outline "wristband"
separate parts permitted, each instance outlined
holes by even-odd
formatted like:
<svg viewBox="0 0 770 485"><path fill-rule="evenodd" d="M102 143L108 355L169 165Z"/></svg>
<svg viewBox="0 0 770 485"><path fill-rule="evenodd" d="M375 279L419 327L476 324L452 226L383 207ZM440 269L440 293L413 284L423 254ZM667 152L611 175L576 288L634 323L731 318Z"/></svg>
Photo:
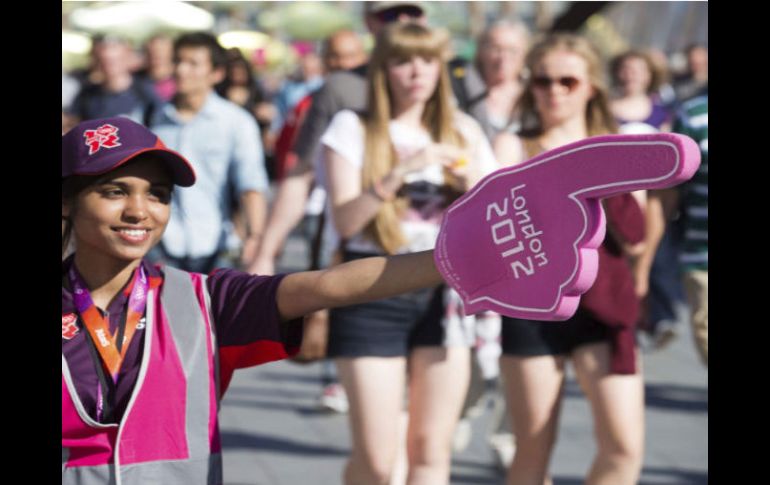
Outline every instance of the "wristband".
<svg viewBox="0 0 770 485"><path fill-rule="evenodd" d="M459 158L453 162L452 167L456 169L463 168L468 164L468 160L464 157Z"/></svg>

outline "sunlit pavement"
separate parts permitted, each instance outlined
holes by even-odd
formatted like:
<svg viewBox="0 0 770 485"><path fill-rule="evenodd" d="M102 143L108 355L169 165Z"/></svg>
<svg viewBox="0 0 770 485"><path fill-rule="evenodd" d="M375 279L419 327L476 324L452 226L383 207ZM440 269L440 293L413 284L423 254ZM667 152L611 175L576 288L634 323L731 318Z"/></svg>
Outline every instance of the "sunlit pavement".
<svg viewBox="0 0 770 485"><path fill-rule="evenodd" d="M225 485L332 485L341 483L341 473L351 446L346 415L320 411L316 402L321 390L319 363L305 366L283 361L236 372L222 405L221 426L224 450ZM708 420L707 371L698 362L688 327L679 327L680 335L664 351L643 355L646 387L646 451L640 484L699 485L708 483ZM570 372L561 419L559 437L550 468L555 485L581 485L595 452L589 406ZM491 413L487 411L473 420L473 432L469 446L453 456L451 484L501 484L504 474L496 465L495 455L485 440ZM305 248L294 238L288 245L282 261L299 261Z"/></svg>

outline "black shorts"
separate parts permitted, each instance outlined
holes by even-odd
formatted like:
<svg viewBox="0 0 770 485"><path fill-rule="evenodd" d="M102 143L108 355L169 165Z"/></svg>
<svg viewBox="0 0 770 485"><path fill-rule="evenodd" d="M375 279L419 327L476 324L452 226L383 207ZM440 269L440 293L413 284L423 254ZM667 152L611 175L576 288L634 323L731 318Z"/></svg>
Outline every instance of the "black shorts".
<svg viewBox="0 0 770 485"><path fill-rule="evenodd" d="M327 356L331 358L340 357L358 357L369 356L386 357L407 356L412 348L430 346L443 346L444 334L442 319L444 310L443 299L443 285L376 301L332 309L330 314ZM347 253L344 261L374 256L369 254Z"/></svg>
<svg viewBox="0 0 770 485"><path fill-rule="evenodd" d="M561 322L537 321L511 318L503 316L502 321L502 349L504 355L518 356L569 355L576 348L583 345L605 341L609 341L610 331L608 327L595 319L587 312L580 310L571 318Z"/></svg>

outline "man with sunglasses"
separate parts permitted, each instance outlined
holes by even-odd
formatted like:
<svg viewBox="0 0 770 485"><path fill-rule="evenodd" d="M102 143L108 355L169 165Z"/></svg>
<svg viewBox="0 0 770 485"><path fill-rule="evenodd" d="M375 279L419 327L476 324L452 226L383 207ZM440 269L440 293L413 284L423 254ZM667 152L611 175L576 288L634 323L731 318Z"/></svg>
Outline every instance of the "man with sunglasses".
<svg viewBox="0 0 770 485"><path fill-rule="evenodd" d="M425 18L425 11L422 2L404 2L393 1L389 2L365 2L365 21L372 34L376 36L378 31L382 26L395 21L403 22L406 21L415 21L424 22ZM379 26L373 28L371 22L379 22Z"/></svg>

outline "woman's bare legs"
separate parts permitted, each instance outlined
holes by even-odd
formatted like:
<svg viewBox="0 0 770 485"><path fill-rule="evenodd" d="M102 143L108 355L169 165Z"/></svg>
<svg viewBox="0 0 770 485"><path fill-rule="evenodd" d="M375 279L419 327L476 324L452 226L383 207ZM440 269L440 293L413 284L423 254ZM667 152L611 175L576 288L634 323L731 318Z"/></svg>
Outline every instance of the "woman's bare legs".
<svg viewBox="0 0 770 485"><path fill-rule="evenodd" d="M637 483L642 465L644 449L644 386L640 359L638 359L638 373L633 375L610 374L610 343L596 343L577 348L572 355L577 379L591 405L594 418L594 429L597 442L597 454L586 480L587 485L632 485Z"/></svg>
<svg viewBox="0 0 770 485"><path fill-rule="evenodd" d="M501 358L501 374L504 380L507 404L512 420L512 429L516 442L516 453L507 475L507 485L542 485L549 482L547 474L551 453L557 436L562 391L565 375L565 357L548 355L527 357L505 356Z"/></svg>
<svg viewBox="0 0 770 485"><path fill-rule="evenodd" d="M388 485L395 461L399 444L399 419L403 405L403 398L406 374L406 357L357 357L336 359L339 377L346 391L350 405L349 413L352 441L352 452L344 472L344 484L349 485Z"/></svg>
<svg viewBox="0 0 770 485"><path fill-rule="evenodd" d="M451 443L456 424L459 418L468 388L470 376L470 349L462 347L419 347L412 351L410 358L409 426L407 433L407 450L409 465L407 481L408 485L435 485L448 484L451 467Z"/></svg>

